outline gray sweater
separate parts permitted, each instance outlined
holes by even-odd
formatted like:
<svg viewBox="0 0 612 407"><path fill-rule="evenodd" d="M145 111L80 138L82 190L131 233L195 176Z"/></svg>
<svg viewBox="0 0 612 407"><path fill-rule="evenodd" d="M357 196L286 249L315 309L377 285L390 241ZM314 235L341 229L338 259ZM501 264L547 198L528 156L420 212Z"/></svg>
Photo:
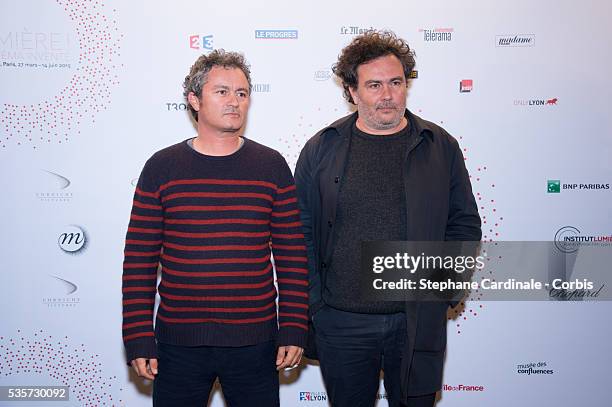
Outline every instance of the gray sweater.
<svg viewBox="0 0 612 407"><path fill-rule="evenodd" d="M362 313L391 313L404 311L403 302L369 302L360 299L359 291L360 255L362 241L391 240L405 240L406 220L405 197L401 171L410 135L409 126L397 133L383 136L366 134L354 126L345 175L341 182L336 222L337 239L323 293L324 302L335 308L346 311Z"/></svg>

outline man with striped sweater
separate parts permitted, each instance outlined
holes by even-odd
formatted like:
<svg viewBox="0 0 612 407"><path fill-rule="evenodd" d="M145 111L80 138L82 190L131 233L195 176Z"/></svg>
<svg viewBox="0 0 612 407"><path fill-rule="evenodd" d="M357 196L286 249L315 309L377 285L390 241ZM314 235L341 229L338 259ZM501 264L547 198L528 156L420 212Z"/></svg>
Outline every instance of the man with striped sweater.
<svg viewBox="0 0 612 407"><path fill-rule="evenodd" d="M296 366L300 362L307 334L308 288L305 248L292 174L282 156L276 151L243 137L250 99L251 83L248 65L240 54L218 50L198 58L185 79L184 92L190 111L197 123L198 136L157 152L146 162L137 185L126 241L123 280L123 337L128 360L139 376L154 380L153 405L158 406L205 406L215 379L219 379L228 406L278 406L278 370ZM161 296L154 327L153 314L156 291ZM276 270L278 293L275 286L272 259ZM159 264L161 268L161 281L156 287Z"/></svg>

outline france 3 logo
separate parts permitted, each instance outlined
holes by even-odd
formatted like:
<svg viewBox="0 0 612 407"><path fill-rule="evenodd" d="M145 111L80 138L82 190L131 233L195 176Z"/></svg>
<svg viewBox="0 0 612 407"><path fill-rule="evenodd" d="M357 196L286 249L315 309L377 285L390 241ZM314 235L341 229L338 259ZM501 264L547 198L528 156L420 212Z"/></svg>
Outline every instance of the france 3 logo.
<svg viewBox="0 0 612 407"><path fill-rule="evenodd" d="M213 51L213 40L214 38L212 34L208 35L197 34L193 35L189 35L189 47L192 49L209 51Z"/></svg>

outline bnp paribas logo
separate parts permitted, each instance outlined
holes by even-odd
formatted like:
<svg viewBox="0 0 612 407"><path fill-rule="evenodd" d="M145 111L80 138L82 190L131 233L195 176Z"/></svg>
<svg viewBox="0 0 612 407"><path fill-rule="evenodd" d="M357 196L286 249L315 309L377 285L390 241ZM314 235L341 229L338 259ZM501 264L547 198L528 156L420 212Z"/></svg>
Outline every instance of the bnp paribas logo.
<svg viewBox="0 0 612 407"><path fill-rule="evenodd" d="M609 183L595 183L589 182L579 183L575 182L565 183L561 183L560 180L547 180L547 193L561 193L561 191L592 192L606 192L612 189Z"/></svg>
<svg viewBox="0 0 612 407"><path fill-rule="evenodd" d="M547 192L550 193L560 193L561 191L561 184L560 180L548 180L547 183Z"/></svg>

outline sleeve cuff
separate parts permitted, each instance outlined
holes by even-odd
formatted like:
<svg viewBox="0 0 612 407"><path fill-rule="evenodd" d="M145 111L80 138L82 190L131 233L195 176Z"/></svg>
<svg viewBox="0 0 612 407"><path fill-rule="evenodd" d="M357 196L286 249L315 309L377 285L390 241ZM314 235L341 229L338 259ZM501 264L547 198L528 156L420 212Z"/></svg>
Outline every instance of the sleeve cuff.
<svg viewBox="0 0 612 407"><path fill-rule="evenodd" d="M132 360L139 358L143 358L148 359L157 358L157 349L156 342L154 337L147 337L131 340L125 343L125 347L127 362L129 366Z"/></svg>
<svg viewBox="0 0 612 407"><path fill-rule="evenodd" d="M306 329L290 326L287 327L280 327L279 332L279 346L299 346L297 347L305 348L307 341L307 336L308 332Z"/></svg>

